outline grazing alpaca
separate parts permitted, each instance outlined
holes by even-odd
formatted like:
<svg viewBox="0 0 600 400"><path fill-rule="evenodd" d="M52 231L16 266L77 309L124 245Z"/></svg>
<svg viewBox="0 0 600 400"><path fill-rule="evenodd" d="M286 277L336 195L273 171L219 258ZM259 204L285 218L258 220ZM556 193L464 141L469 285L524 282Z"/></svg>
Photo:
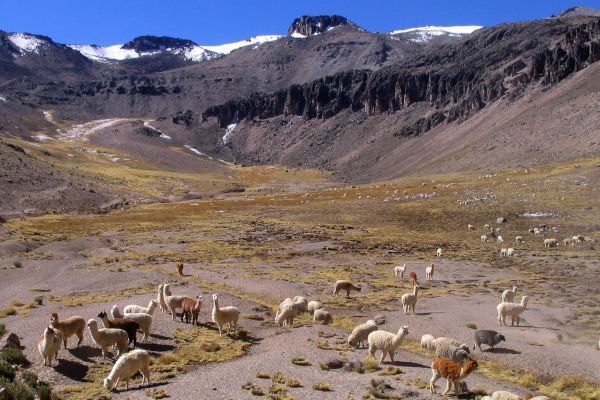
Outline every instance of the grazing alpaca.
<svg viewBox="0 0 600 400"><path fill-rule="evenodd" d="M430 281L433 279L434 269L434 264L432 263L427 267L425 273L426 271L426 280Z"/></svg>
<svg viewBox="0 0 600 400"><path fill-rule="evenodd" d="M180 263L176 263L176 268L179 275L181 276L185 275L183 273L184 263L182 262L178 262Z"/></svg>
<svg viewBox="0 0 600 400"><path fill-rule="evenodd" d="M401 266L399 265L394 268L394 272L395 276L396 276L400 275L401 279L403 279L403 275L406 268L406 264L404 264Z"/></svg>
<svg viewBox="0 0 600 400"><path fill-rule="evenodd" d="M433 360L431 367L432 373L432 377L430 381L430 390L432 394L436 394L435 381L441 377L445 378L447 381L447 385L446 390L441 394L444 395L450 391L453 386L456 394L458 394L460 380L464 380L469 374L477 368L478 364L474 359L470 358L466 361L465 365L461 368L459 364L451 360L444 358Z"/></svg>
<svg viewBox="0 0 600 400"><path fill-rule="evenodd" d="M409 277L410 281L413 286L416 285L420 285L419 281L417 280L417 276L415 272L410 272Z"/></svg>
<svg viewBox="0 0 600 400"><path fill-rule="evenodd" d="M436 253L437 255L437 257L441 257L443 252L443 249L442 248L438 248Z"/></svg>
<svg viewBox="0 0 600 400"><path fill-rule="evenodd" d="M336 295L341 291L343 290L347 293L346 297L349 298L351 297L349 295L352 290L360 292L362 287L353 285L350 281L344 280L339 280L334 283L334 290L333 294Z"/></svg>

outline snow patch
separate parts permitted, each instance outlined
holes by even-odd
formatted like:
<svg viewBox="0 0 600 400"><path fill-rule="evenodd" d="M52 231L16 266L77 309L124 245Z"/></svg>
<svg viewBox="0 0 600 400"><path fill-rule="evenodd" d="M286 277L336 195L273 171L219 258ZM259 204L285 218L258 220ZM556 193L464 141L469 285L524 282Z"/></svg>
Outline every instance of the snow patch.
<svg viewBox="0 0 600 400"><path fill-rule="evenodd" d="M86 141L90 139L88 137L94 133L107 128L114 125L126 120L127 119L115 118L110 119L104 119L91 121L83 124L76 125L72 127L61 135L60 139L71 141L77 140Z"/></svg>
<svg viewBox="0 0 600 400"><path fill-rule="evenodd" d="M534 213L525 213L520 215L521 217L530 218L550 217L557 216L561 216L558 214L556 214L552 212L545 212L547 213L541 212L538 212Z"/></svg>
<svg viewBox="0 0 600 400"><path fill-rule="evenodd" d="M429 32L433 35L441 35L446 33L458 35L463 35L470 34L476 30L480 29L484 26L452 26L448 27L432 26L426 26L422 27L418 27L401 30L398 30L387 32L388 35L392 35L404 33L417 32Z"/></svg>
<svg viewBox="0 0 600 400"><path fill-rule="evenodd" d="M2 96L0 96L0 101L7 102L6 98Z"/></svg>
<svg viewBox="0 0 600 400"><path fill-rule="evenodd" d="M295 31L290 35L290 36L294 38L305 38L308 36L299 33Z"/></svg>
<svg viewBox="0 0 600 400"><path fill-rule="evenodd" d="M33 52L39 54L39 47L45 44L45 41L28 34L24 33L14 33L7 35L8 39L20 50L21 54Z"/></svg>
<svg viewBox="0 0 600 400"><path fill-rule="evenodd" d="M211 160L213 160L213 158L195 148L188 145L184 145L185 148L189 150L198 155L206 157L210 159Z"/></svg>
<svg viewBox="0 0 600 400"><path fill-rule="evenodd" d="M280 39L283 35L258 35L245 40L237 42L226 44L214 46L200 46L203 48L217 53L224 54L228 54L234 50L243 47L250 45L258 45L273 41Z"/></svg>
<svg viewBox="0 0 600 400"><path fill-rule="evenodd" d="M147 122L149 121L144 121L144 127L146 127L152 130L161 134L163 132L149 124L153 121Z"/></svg>
<svg viewBox="0 0 600 400"><path fill-rule="evenodd" d="M160 138L167 140L172 140L172 137L169 136L164 134L162 134L161 133Z"/></svg>
<svg viewBox="0 0 600 400"><path fill-rule="evenodd" d="M54 140L54 138L48 136L43 134L37 134L39 135L34 136L38 139L43 141L48 140Z"/></svg>

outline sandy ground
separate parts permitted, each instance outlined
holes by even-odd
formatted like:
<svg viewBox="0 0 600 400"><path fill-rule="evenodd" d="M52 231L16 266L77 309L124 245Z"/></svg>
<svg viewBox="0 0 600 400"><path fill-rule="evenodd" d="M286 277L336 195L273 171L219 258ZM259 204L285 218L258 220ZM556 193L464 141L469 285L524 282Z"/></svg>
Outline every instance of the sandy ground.
<svg viewBox="0 0 600 400"><path fill-rule="evenodd" d="M523 315L520 327L498 327L495 307L499 298L485 295L473 296L457 293L441 297L428 297L426 292L456 282L502 279L515 276L513 272L506 270L492 270L485 264L459 262L448 259L438 260L434 282L423 282L424 289L416 307L417 314L406 316L401 311L400 294L389 303L397 311L383 312L387 322L379 328L395 332L401 324L410 326L408 340L417 342L424 333L455 338L471 345L474 331L466 326L468 322L475 322L480 329L497 329L508 338L494 352L473 350L475 358L499 361L515 369L522 368L532 371L543 377L555 376L566 372L579 374L600 382L597 366L600 362L600 351L590 351L590 344L563 344L557 340L558 325L563 336L568 336L573 328L563 324L574 312L565 306L548 307L534 302ZM285 330L261 325L260 321L241 319L241 324L256 341L245 356L231 361L200 365L185 374L151 385L168 392L172 398L183 399L212 398L248 398L253 396L240 387L249 380L267 390L272 382L256 378L256 372L273 373L277 371L301 381L302 387L287 389L294 398L310 398L339 399L351 395L357 398L368 392L371 378L382 378L396 389L392 393L414 398L431 398L428 389L418 389L414 383L417 379L429 381L431 359L400 349L396 354L396 365L404 370L399 379L339 370L322 371L317 364L340 356L337 351L318 349L312 342L325 339L332 344L347 337L348 332L331 326L305 325ZM53 254L49 259L27 260L22 268L10 268L0 271L4 283L0 289L0 299L18 298L26 302L41 294L63 295L123 289L135 284L182 280L156 271L131 268L124 272L112 272L96 268L84 254L110 254L109 245L119 238L98 236L48 244L38 248L31 254ZM83 379L89 364L100 360L100 350L94 346L87 331L83 347L73 349L73 338L68 350L61 350L59 364L53 368L44 367L36 350L37 339L43 330L50 311L58 311L62 317L75 314L92 319L101 310L109 310L113 303L98 303L77 307L65 307L46 303L42 306L31 310L30 317L9 316L0 321L20 336L27 356L33 363L32 370L57 386L77 384ZM226 275L229 286L279 301L285 297L301 294L311 297L328 295L329 287L254 278L242 278L230 275L233 271L213 272L196 265L189 265L185 271L213 282L220 282ZM151 339L139 345L157 355L174 349L173 329L186 325L157 310ZM524 394L527 390L505 382L500 382L475 374L467 379L470 388L505 389ZM220 303L237 305L243 314L256 313L268 320L273 318L271 311L257 311L261 305L222 293ZM210 292L187 281L174 288L176 292L191 295ZM128 304L146 304L155 294L145 294L115 301L121 308ZM146 399L146 395L134 384L132 389L113 395L118 399ZM351 361L363 361L368 349L358 349L344 354ZM0 259L0 265L9 265L13 257L10 246L4 246L4 257ZM289 361L294 357L305 357L311 361L311 366L296 366ZM316 392L310 386L325 381L332 389L328 392ZM334 315L352 314L353 299L348 299L346 309L334 311ZM209 324L211 303L201 311L200 321ZM414 262L410 267L417 271L424 269L426 262ZM34 293L30 288L50 288L50 293ZM326 339L316 335L320 331L336 335ZM374 317L375 312L362 312L365 320ZM143 249L158 249L159 245L145 244ZM438 387L446 384L439 380Z"/></svg>

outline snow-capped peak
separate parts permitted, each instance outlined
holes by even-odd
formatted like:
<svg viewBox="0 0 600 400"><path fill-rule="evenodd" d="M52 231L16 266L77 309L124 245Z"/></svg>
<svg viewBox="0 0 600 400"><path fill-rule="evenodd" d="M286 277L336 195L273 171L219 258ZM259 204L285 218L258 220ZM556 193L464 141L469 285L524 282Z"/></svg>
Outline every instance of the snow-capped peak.
<svg viewBox="0 0 600 400"><path fill-rule="evenodd" d="M83 45L67 45L90 59L101 62L109 62L113 60L123 60L130 59L167 52L176 55L180 55L189 60L198 62L212 59L227 54L236 49L246 46L253 45L257 46L261 44L279 39L283 35L263 35L254 37L241 41L227 44L210 46L201 46L187 40L183 46L171 47L160 46L156 50L140 51L135 50L132 46L120 44L109 46Z"/></svg>
<svg viewBox="0 0 600 400"><path fill-rule="evenodd" d="M38 52L40 47L47 43L47 41L38 36L26 33L11 33L7 35L7 36L14 46L16 46L22 54L25 53Z"/></svg>
<svg viewBox="0 0 600 400"><path fill-rule="evenodd" d="M394 36L409 36L409 40L416 42L423 42L428 41L437 36L447 35L448 36L455 37L466 36L479 29L483 26L451 26L447 27L433 26L425 26L423 27L418 27L400 30L395 30L390 32L386 32L387 35Z"/></svg>

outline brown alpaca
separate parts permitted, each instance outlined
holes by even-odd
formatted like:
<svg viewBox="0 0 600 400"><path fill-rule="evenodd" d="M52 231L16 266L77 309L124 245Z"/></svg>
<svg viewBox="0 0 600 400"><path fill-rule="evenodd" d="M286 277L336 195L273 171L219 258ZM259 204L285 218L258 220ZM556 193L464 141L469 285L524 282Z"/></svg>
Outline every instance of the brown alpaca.
<svg viewBox="0 0 600 400"><path fill-rule="evenodd" d="M105 311L103 311L99 313L98 312L97 317L101 319L106 329L107 328L120 329L124 330L128 334L129 342L133 342L133 347L135 348L137 343L136 338L136 334L140 327L138 323L130 319L124 318L116 318L109 320L107 315Z"/></svg>
<svg viewBox="0 0 600 400"><path fill-rule="evenodd" d="M50 315L50 325L61 333L64 344L65 350L67 347L67 341L70 336L75 335L77 336L79 340L77 346L81 344L83 340L83 332L86 326L86 322L85 319L79 316L74 316L63 320L59 320L57 312L51 312Z"/></svg>
<svg viewBox="0 0 600 400"><path fill-rule="evenodd" d="M445 378L447 381L447 386L442 395L444 395L449 392L452 387L454 387L454 392L458 394L459 387L458 386L460 380L464 380L468 375L478 367L477 363L474 359L470 358L467 360L462 368L458 363L446 358L435 359L431 366L432 373L432 377L430 381L430 390L432 394L436 394L435 381L441 377Z"/></svg>
<svg viewBox="0 0 600 400"><path fill-rule="evenodd" d="M181 321L183 321L184 316L188 324L191 318L193 324L197 324L198 320L198 315L201 309L203 297L198 295L197 300L187 297L182 301L182 308Z"/></svg>
<svg viewBox="0 0 600 400"><path fill-rule="evenodd" d="M409 277L410 281L413 286L416 285L420 285L419 281L417 280L417 276L415 272L410 272Z"/></svg>
<svg viewBox="0 0 600 400"><path fill-rule="evenodd" d="M184 264L181 262L177 263L176 262L176 267L177 271L181 277L182 275L183 277L183 270Z"/></svg>
<svg viewBox="0 0 600 400"><path fill-rule="evenodd" d="M353 285L350 281L344 280L339 280L335 282L334 286L334 290L333 294L336 295L341 291L343 290L347 293L346 297L349 298L351 297L349 295L352 290L360 292L362 287Z"/></svg>

